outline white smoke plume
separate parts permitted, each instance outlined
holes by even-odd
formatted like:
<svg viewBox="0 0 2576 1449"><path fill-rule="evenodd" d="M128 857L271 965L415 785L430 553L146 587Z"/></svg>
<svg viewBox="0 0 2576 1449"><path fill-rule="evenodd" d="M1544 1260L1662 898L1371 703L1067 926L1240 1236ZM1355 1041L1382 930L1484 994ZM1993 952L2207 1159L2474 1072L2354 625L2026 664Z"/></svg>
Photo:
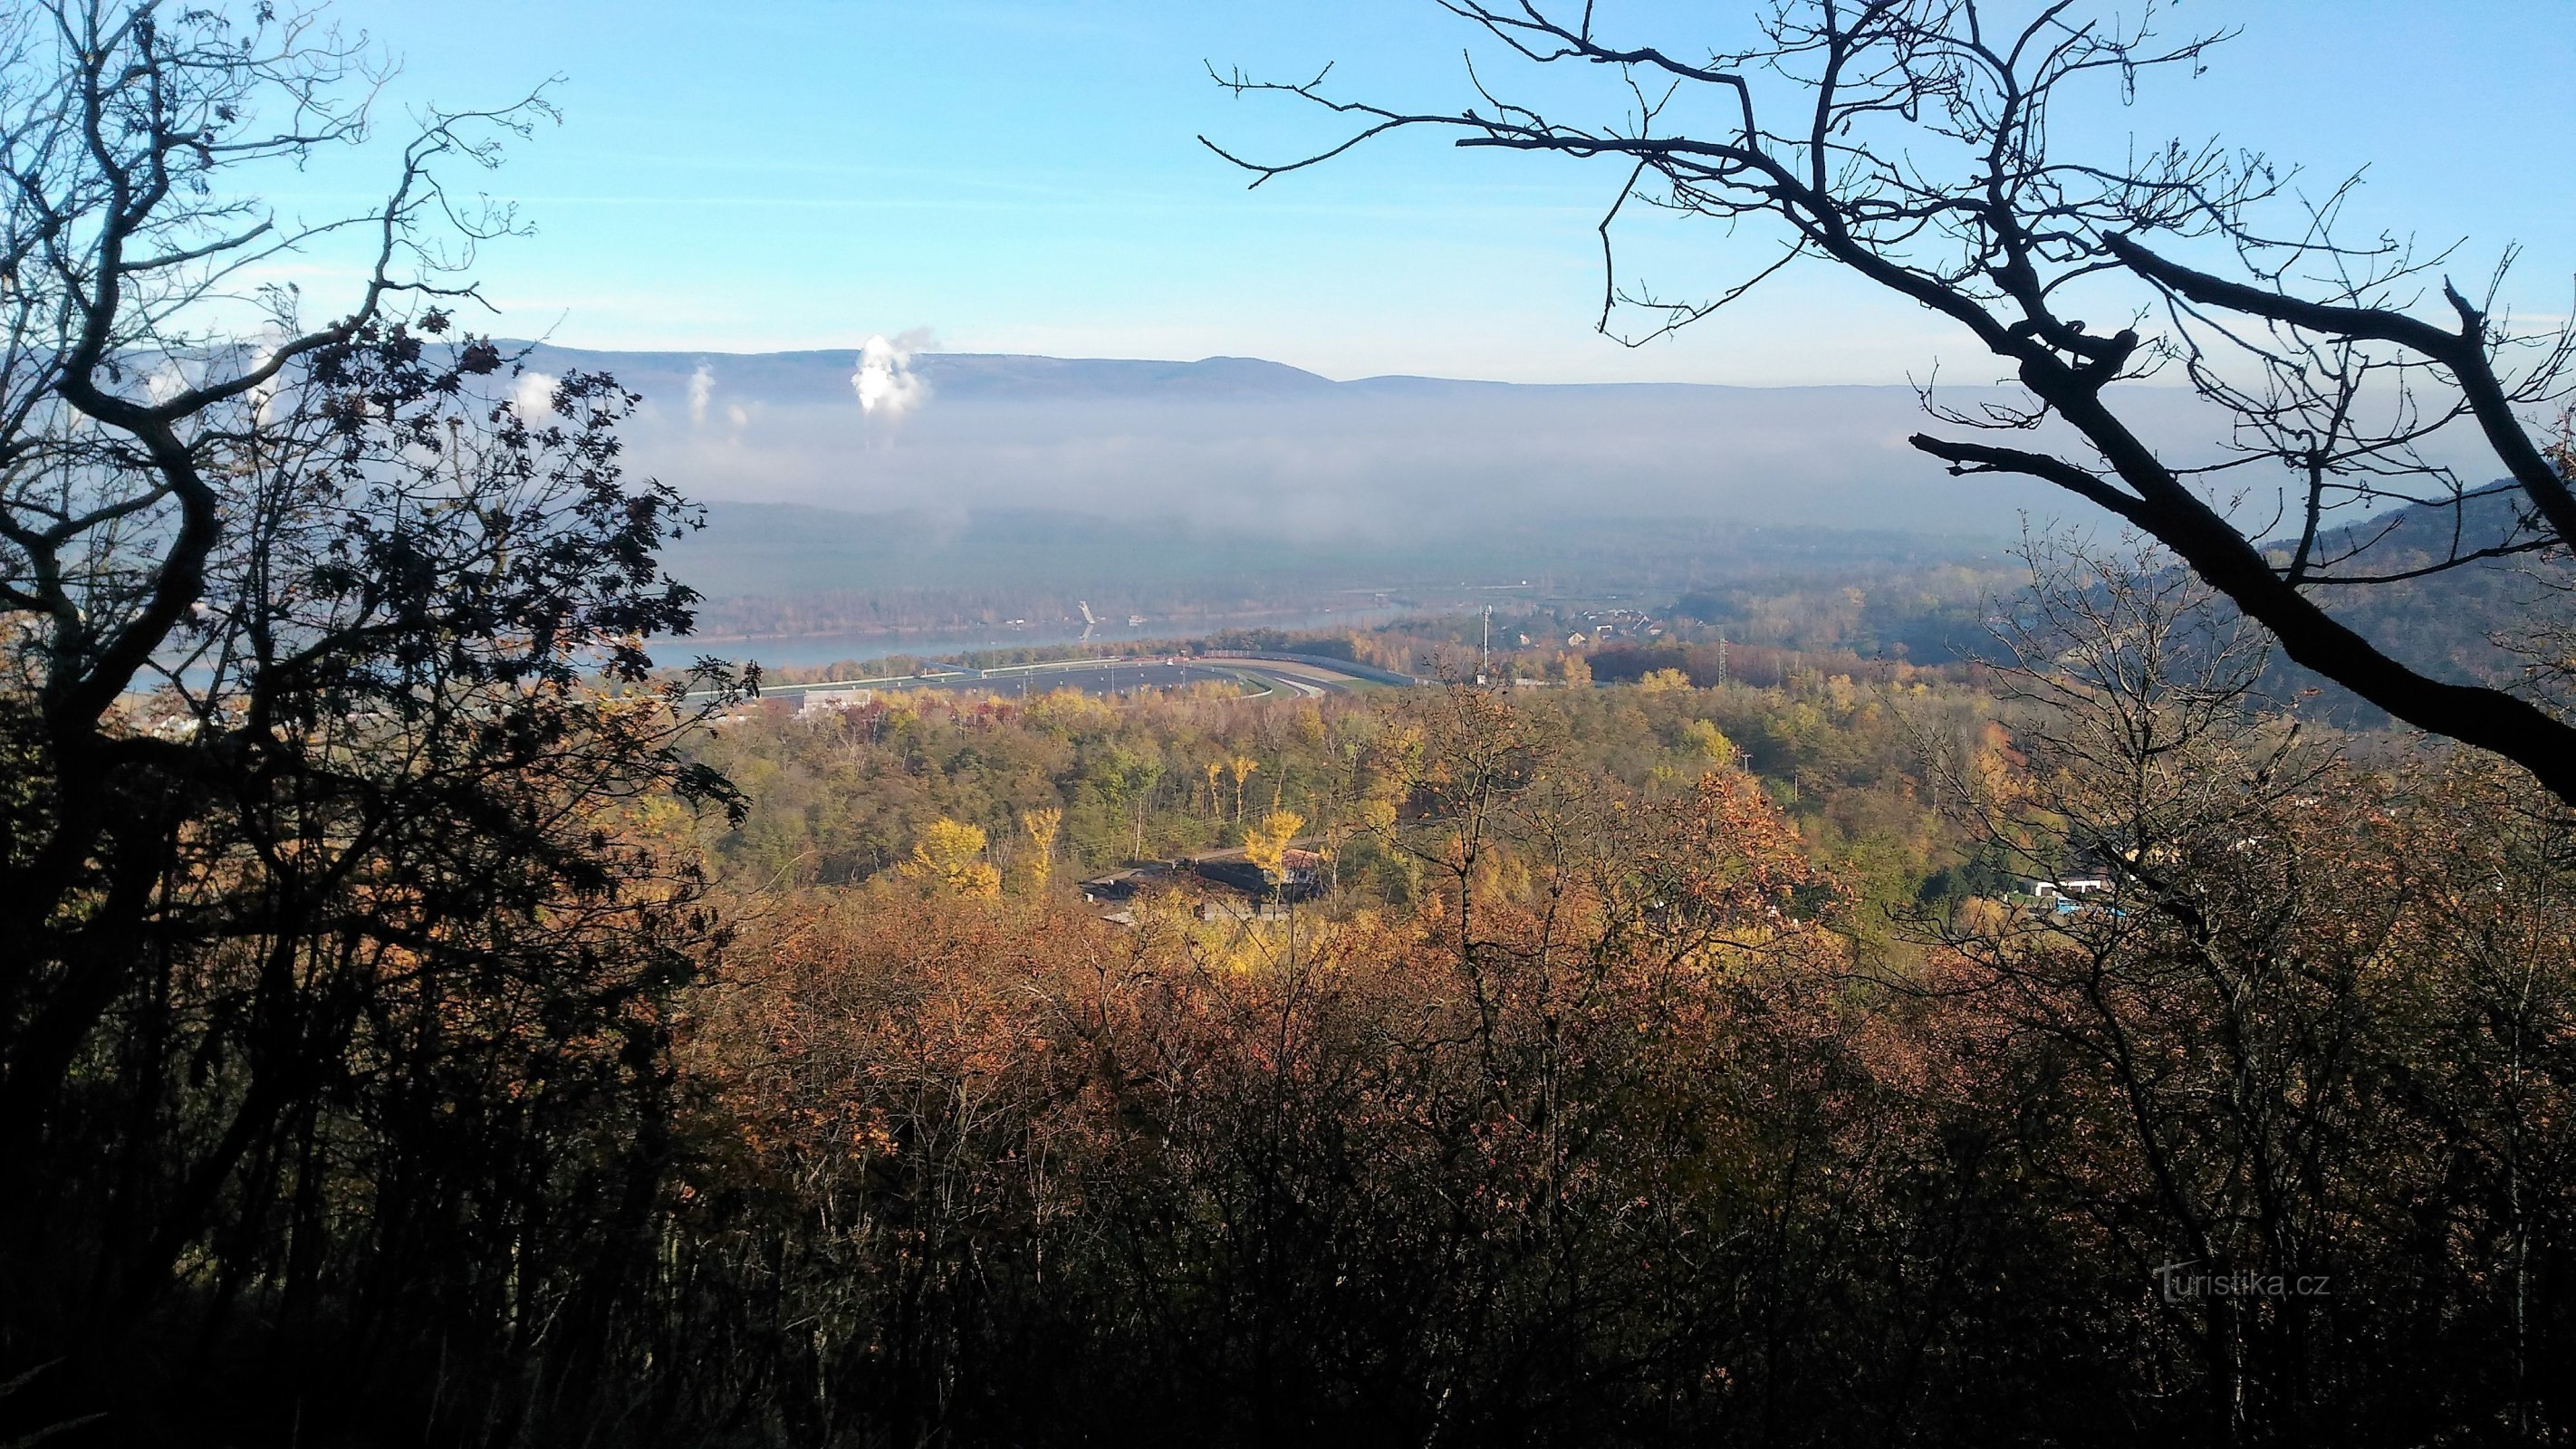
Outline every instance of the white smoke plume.
<svg viewBox="0 0 2576 1449"><path fill-rule="evenodd" d="M513 386L512 403L524 422L534 425L554 413L553 396L559 381L551 375L531 370L520 373Z"/></svg>
<svg viewBox="0 0 2576 1449"><path fill-rule="evenodd" d="M738 404L728 406L727 414L733 430L738 433L747 428L750 420L750 415L746 408Z"/></svg>
<svg viewBox="0 0 2576 1449"><path fill-rule="evenodd" d="M715 384L712 366L703 362L698 365L688 381L687 396L690 419L693 426L700 426L704 424Z"/></svg>
<svg viewBox="0 0 2576 1449"><path fill-rule="evenodd" d="M929 341L926 333L915 330L890 339L878 334L870 337L862 344L850 382L865 414L898 418L921 403L928 395L927 385L911 371L911 357Z"/></svg>

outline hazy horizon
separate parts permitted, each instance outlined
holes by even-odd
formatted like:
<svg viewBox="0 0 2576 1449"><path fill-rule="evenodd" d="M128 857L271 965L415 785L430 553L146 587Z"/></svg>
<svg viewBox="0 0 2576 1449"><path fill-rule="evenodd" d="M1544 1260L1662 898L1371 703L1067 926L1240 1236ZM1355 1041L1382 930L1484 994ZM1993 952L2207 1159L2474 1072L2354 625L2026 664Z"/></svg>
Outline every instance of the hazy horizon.
<svg viewBox="0 0 2576 1449"><path fill-rule="evenodd" d="M1426 536L1484 533L1494 519L1685 520L1742 526L1859 529L2001 540L2030 525L2103 527L2106 517L2045 482L2008 476L1954 477L1907 442L1916 431L1963 431L1927 415L1914 387L1852 384L1763 387L1686 382L1524 383L1395 375L1338 380L1262 358L1218 357L1182 361L918 351L875 338L869 347L744 354L697 350L606 352L535 344L525 364L539 379L573 369L606 369L643 399L625 440L629 461L701 502L798 504L856 514L1055 510L1215 535L1256 534L1298 547L1385 544ZM2124 409L2149 440L2175 458L2217 460L2224 433L2205 402L2180 387L2123 387ZM1934 399L1953 414L2014 405L2015 389L1942 385ZM2232 508L2261 532L2268 499L2256 492ZM2072 440L2053 422L2021 435L2065 447Z"/></svg>

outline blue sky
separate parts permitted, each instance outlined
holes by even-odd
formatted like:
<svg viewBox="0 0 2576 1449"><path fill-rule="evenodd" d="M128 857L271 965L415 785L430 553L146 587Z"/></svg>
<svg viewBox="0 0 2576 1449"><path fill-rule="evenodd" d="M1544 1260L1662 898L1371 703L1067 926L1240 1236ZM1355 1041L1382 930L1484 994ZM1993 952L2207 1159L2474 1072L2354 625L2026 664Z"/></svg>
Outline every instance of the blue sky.
<svg viewBox="0 0 2576 1449"><path fill-rule="evenodd" d="M390 103L488 104L560 73L565 123L518 147L490 185L519 202L538 233L492 250L479 268L509 330L580 346L735 351L851 346L868 335L928 327L948 349L1140 357L1267 356L1341 378L1398 371L1534 381L1890 382L1921 374L1935 357L1990 372L1936 322L1822 268L1792 277L1678 340L1630 351L1591 333L1599 277L1591 228L1615 178L1595 166L1456 153L1430 137L1402 138L1253 192L1193 138L1201 132L1276 155L1325 132L1288 104L1233 101L1205 79L1203 61L1286 77L1333 62L1347 91L1437 109L1462 104L1464 27L1425 0L1275 0L1257 5L1126 0L746 0L727 6L647 0L349 0L334 11L403 56ZM2528 247L2517 298L2526 312L2564 312L2576 258L2576 154L2564 116L2565 79L2576 72L2576 4L2566 0L2265 0L2180 7L2181 23L2246 27L2200 80L2171 80L2137 109L2086 121L2085 140L2218 135L2329 174L2372 168L2359 219L2437 240L2470 239L2462 272L2480 277L2507 240ZM1639 264L1675 293L1721 281L1742 250L1703 225L1640 238ZM1686 49L1702 17L1743 8L1704 1L1600 6L1614 29ZM331 166L306 183L317 205L350 174Z"/></svg>

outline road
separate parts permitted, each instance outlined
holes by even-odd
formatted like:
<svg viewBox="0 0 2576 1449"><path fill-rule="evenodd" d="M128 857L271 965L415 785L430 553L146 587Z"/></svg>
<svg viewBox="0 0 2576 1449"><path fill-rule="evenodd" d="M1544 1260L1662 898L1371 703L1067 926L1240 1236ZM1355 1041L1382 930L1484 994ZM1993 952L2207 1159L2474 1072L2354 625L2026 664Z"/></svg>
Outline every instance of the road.
<svg viewBox="0 0 2576 1449"><path fill-rule="evenodd" d="M879 690L937 690L1021 697L1068 689L1092 695L1127 693L1141 688L1172 689L1205 682L1230 681L1247 688L1244 698L1315 698L1381 686L1323 667L1300 662L1167 656L1163 657L1058 661L981 670L944 670L916 675L772 685L764 692L771 698L800 698L808 690L867 688Z"/></svg>
<svg viewBox="0 0 2576 1449"><path fill-rule="evenodd" d="M1304 665L1240 660L1210 661L1177 656L1168 658L1057 662L883 682L878 687L978 692L1004 696L1031 695L1069 689L1093 695L1123 693L1143 688L1174 689L1214 681L1235 681L1247 687L1253 697L1286 696L1309 698L1353 691L1361 681ZM784 693L793 687L782 686L775 692Z"/></svg>

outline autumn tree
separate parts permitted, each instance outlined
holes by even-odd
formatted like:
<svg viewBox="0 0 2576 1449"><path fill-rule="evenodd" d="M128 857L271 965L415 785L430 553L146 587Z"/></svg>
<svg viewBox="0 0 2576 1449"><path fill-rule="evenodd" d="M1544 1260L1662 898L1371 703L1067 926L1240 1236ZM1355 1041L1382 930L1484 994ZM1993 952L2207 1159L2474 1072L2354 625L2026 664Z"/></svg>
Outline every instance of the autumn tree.
<svg viewBox="0 0 2576 1449"><path fill-rule="evenodd" d="M1931 1001L1966 1092L2045 1104L2002 1131L2021 1164L2033 1219L2071 1209L2064 1271L2133 1301L2137 1338L2185 1365L2200 1438L2229 1443L2423 1436L2497 1406L2513 1437L2544 1438L2565 1408L2534 1376L2523 1261L2537 1201L2565 1204L2572 1182L2553 1166L2500 1190L2568 1082L2567 951L2547 904L2572 888L2563 825L2526 784L2513 805L2488 768L2410 760L2404 784L2377 779L2258 695L2268 641L2186 572L2044 539L2030 547L2035 588L2003 628L2002 687L2025 707L2010 743L1943 750L1947 801L1989 853L2046 893L2007 905L1988 898L1931 922L1943 950L1924 975L1895 977L1897 991ZM2538 1075L2497 1093L2422 1074L2427 1052L2458 1050L2490 1072L2523 1051ZM2472 794L2500 807L2493 846L2457 812ZM1983 1101L1956 1101L1961 1120L1988 1121ZM2484 882L2470 903L2459 870Z"/></svg>
<svg viewBox="0 0 2576 1449"><path fill-rule="evenodd" d="M685 1046L683 1066L710 1105L698 1125L716 1145L695 1167L693 1209L671 1224L697 1293L677 1292L644 1320L655 1358L680 1353L692 1367L685 1397L665 1373L634 1385L647 1400L678 1401L673 1425L634 1424L637 1442L673 1442L722 1418L754 1413L777 1427L773 1438L825 1442L863 1427L917 1439L1012 1397L1013 1382L1046 1383L1055 1364L1029 1350L1044 1330L1036 1274L1061 1293L1065 1266L1081 1264L1082 1191L1116 1184L1115 1137L1097 1113L1096 1053L1051 1050L1053 1041L1115 1040L1134 1020L1118 956L1090 1014L1071 968L1098 945L1080 913L1001 916L953 893L886 893L872 900L841 891L798 898L792 920L749 935L733 972L698 997L704 1025Z"/></svg>
<svg viewBox="0 0 2576 1449"><path fill-rule="evenodd" d="M982 828L943 817L925 826L901 872L907 878L925 882L935 888L967 898L988 898L998 894L1001 882L999 870L986 859L987 835Z"/></svg>
<svg viewBox="0 0 2576 1449"><path fill-rule="evenodd" d="M1257 760L1239 754L1230 757L1225 763L1233 782L1235 790L1235 802L1234 817L1237 822L1241 822L1244 805L1244 792L1246 781L1259 767Z"/></svg>
<svg viewBox="0 0 2576 1449"><path fill-rule="evenodd" d="M1662 693L1686 690L1692 687L1689 675L1683 670L1676 668L1664 668L1649 671L1638 679L1637 686L1641 691L1651 693Z"/></svg>
<svg viewBox="0 0 2576 1449"><path fill-rule="evenodd" d="M647 643L689 628L696 596L661 572L659 550L697 517L670 489L622 475L615 430L637 400L603 375L538 376L455 320L474 293L454 264L516 225L453 185L551 113L541 100L483 113L421 112L381 204L338 219L293 220L259 201L259 183L367 136L382 63L309 13L57 0L0 17L0 315L0 737L12 783L0 797L0 1143L18 1170L0 1258L0 1378L47 1366L3 1413L113 1410L137 1439L213 1418L283 1435L298 1398L278 1378L311 1374L307 1435L336 1435L356 1411L513 1420L531 1367L598 1346L600 1296L628 1280L667 1156L669 1004L714 934L692 868L648 803L734 805L729 787L679 748L721 678L657 673ZM452 1345L445 1389L387 1365L424 1337ZM278 268L337 274L354 278L322 320ZM514 1262L509 1286L453 1265ZM535 1316L558 1319L550 1347L527 1334Z"/></svg>
<svg viewBox="0 0 2576 1449"><path fill-rule="evenodd" d="M1275 894L1287 882L1287 871L1284 863L1287 852L1306 823L1305 817L1294 810L1274 808L1247 830L1244 848L1246 857L1259 871Z"/></svg>
<svg viewBox="0 0 2576 1449"><path fill-rule="evenodd" d="M709 1176L676 1227L708 1306L691 1317L649 1316L712 1404L782 1425L782 1438L910 1437L937 1423L978 1441L1044 1424L1068 1439L1262 1441L1278 1432L1495 1445L1546 1436L1628 1444L1754 1430L1765 1414L1852 1427L1855 1375L1887 1381L1877 1349L1817 1351L1760 1303L1876 1301L1862 1265L1891 1255L1844 1237L1907 1135L1869 1121L1869 1078L1853 1068L1846 994L1799 985L1830 950L1829 884L1800 866L1786 822L1741 781L1647 799L1548 749L1549 730L1484 699L1441 697L1377 739L1371 770L1397 782L1406 817L1392 831L1436 856L1481 800L1476 893L1462 954L1447 897L1294 922L1201 922L1183 897L1141 903L1124 931L1073 913L1000 919L949 896L887 890L800 901L754 931L705 991L690 1056L728 1172ZM1497 759L1518 765L1483 793L1473 783ZM1285 840L1296 826L1275 816L1255 831Z"/></svg>
<svg viewBox="0 0 2576 1449"><path fill-rule="evenodd" d="M1109 804L1126 813L1131 831L1131 858L1142 859L1145 852L1145 824L1153 804L1155 792L1164 776L1164 765L1159 753L1114 747L1105 761L1095 782Z"/></svg>
<svg viewBox="0 0 2576 1449"><path fill-rule="evenodd" d="M1603 161L1616 177L1605 212L1603 328L1634 342L1700 321L1785 269L1817 260L1942 316L2007 369L2022 401L1952 406L1926 394L1940 429L1911 441L1958 475L2018 474L2047 482L2156 540L2274 635L2288 656L2412 725L2505 755L2576 803L2576 724L2516 691L2424 671L2350 623L2353 593L2514 561L2558 579L2576 526L2576 499L2531 415L2557 398L2571 346L2563 323L2519 329L2507 319L2504 270L2465 286L2440 275L2456 256L2342 224L2354 182L2308 189L2266 156L2209 143L2088 151L2065 118L2122 104L2136 88L2220 62L2224 31L2170 31L2168 6L2000 5L1981 0L1782 0L1744 6L1700 35L1639 34L1589 4L1446 2L1500 52L1470 71L1474 96L1460 109L1407 108L1345 98L1312 81L1219 77L1235 94L1276 93L1320 106L1355 127L1303 158L1242 161L1259 185L1391 132L1433 128L1465 147ZM1675 295L1620 280L1615 242L1631 208L1709 221L1746 254L1732 278ZM2147 425L2134 382L2177 377L2200 402L2198 446L2171 447ZM1584 73L1608 83L1587 116L1581 86L1524 74L1526 92L1508 87L1513 65ZM2526 614L2489 622L2510 644L2535 628Z"/></svg>
<svg viewBox="0 0 2576 1449"><path fill-rule="evenodd" d="M1030 843L1031 861L1028 873L1032 894L1042 898L1047 895L1053 876L1055 843L1063 822L1063 813L1059 807L1045 806L1022 812L1020 821Z"/></svg>
<svg viewBox="0 0 2576 1449"><path fill-rule="evenodd" d="M1741 757L1738 749L1714 723L1703 719L1693 719L1684 726L1685 738L1696 753L1710 765L1721 769L1735 766Z"/></svg>

